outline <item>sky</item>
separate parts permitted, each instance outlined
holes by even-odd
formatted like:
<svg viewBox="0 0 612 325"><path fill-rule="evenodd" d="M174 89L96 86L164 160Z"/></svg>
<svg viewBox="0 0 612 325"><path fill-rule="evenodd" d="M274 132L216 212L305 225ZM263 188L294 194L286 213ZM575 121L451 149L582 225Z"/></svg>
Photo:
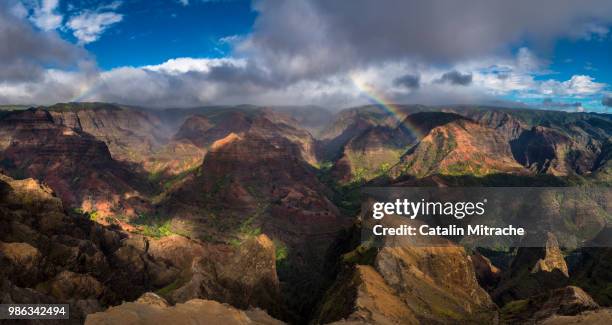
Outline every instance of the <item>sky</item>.
<svg viewBox="0 0 612 325"><path fill-rule="evenodd" d="M316 105L332 108L342 108L370 103L374 99L403 104L446 105L451 104L497 105L575 111L609 112L612 105L612 2L607 0L544 0L534 1L472 0L465 2L450 0L353 0L349 1L307 0L235 0L1 0L0 8L0 104L42 105L71 101L101 101L157 108L247 104L262 105Z"/></svg>

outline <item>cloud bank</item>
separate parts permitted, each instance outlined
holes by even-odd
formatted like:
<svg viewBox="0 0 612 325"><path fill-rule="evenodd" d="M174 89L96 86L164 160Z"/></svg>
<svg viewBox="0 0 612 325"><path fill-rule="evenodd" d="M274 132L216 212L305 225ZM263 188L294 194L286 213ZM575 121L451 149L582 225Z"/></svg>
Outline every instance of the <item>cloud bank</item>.
<svg viewBox="0 0 612 325"><path fill-rule="evenodd" d="M4 2L0 4L0 43L8 46L0 46L0 86L10 84L26 82L39 82L47 72L53 69L74 69L88 59L88 55L85 50L61 39L55 32L36 29L24 19L22 8L15 3Z"/></svg>
<svg viewBox="0 0 612 325"><path fill-rule="evenodd" d="M257 0L252 4L258 15L250 35L231 35L219 41L232 45L233 54L223 59L177 58L156 65L118 68L100 72L81 45L95 41L111 26L122 20L123 16L115 11L121 3L94 10L82 10L64 20L57 12L57 1L45 0L25 9L19 2L10 0L0 5L0 41L16 46L0 49L0 101L4 103L25 103L48 104L58 101L96 100L154 107L177 107L213 104L314 104L332 107L341 107L366 103L368 97L354 84L357 79L384 93L387 98L398 102L432 104L465 103L492 103L510 98L545 104L545 99L566 103L599 101L606 107L609 102L600 95L610 87L588 75L574 75L565 80L557 80L548 69L547 57L554 42L560 38L583 39L607 37L612 20L612 2L604 0L572 1L568 0L516 1L475 0L468 5L451 0L433 1L354 0L350 2L318 0L306 1ZM80 44L71 44L61 39L54 30L63 25L73 32Z"/></svg>

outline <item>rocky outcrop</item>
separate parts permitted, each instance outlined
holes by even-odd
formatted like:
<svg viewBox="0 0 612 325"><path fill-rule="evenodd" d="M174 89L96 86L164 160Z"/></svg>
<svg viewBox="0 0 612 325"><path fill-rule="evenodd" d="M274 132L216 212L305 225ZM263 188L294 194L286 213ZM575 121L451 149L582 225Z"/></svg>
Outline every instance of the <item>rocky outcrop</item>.
<svg viewBox="0 0 612 325"><path fill-rule="evenodd" d="M415 140L414 136L411 132L404 128L400 127L394 129L382 126L378 126L372 128L353 138L344 146L342 156L336 163L331 171L334 178L344 183L356 180L369 180L377 176L383 176L389 171L391 167L397 163L402 155Z"/></svg>
<svg viewBox="0 0 612 325"><path fill-rule="evenodd" d="M167 307L171 305L163 298L156 294L151 292L146 292L148 293L145 293L139 298L135 301L135 303L161 307Z"/></svg>
<svg viewBox="0 0 612 325"><path fill-rule="evenodd" d="M174 137L174 141L187 141L206 151L216 141L224 138L231 134L243 135L247 133L255 134L272 142L279 140L290 141L296 145L302 158L311 164L316 164L314 140L310 133L297 126L297 122L286 116L272 110L254 109L247 111L235 110L204 112L188 117Z"/></svg>
<svg viewBox="0 0 612 325"><path fill-rule="evenodd" d="M103 307L137 299L145 291L156 290L173 303L186 301L195 298L212 298L243 308L258 306L278 315L284 313L280 296L280 286L276 273L275 246L269 238L263 235L247 239L236 247L219 244L204 244L177 235L155 239L106 228L79 215L65 215L61 201L54 197L51 191L32 180L16 181L1 175L0 188L3 194L0 205L0 274L8 280L4 284L7 294L3 301L27 302L32 301L45 301L70 303L78 320L84 313L98 311ZM152 297L140 297L147 300Z"/></svg>
<svg viewBox="0 0 612 325"><path fill-rule="evenodd" d="M217 228L205 221L217 216L215 211L223 211L223 215L235 217L224 217L223 228L235 233L235 229L252 230L259 229L271 237L279 239L288 245L305 243L307 238L332 240L344 223L336 207L323 195L330 191L317 179L314 169L301 159L297 146L288 141L280 139L273 141L250 133L243 136L231 134L226 138L214 143L203 164L201 174L169 196L164 205L172 213L194 225L197 237L220 236L227 238L228 232Z"/></svg>
<svg viewBox="0 0 612 325"><path fill-rule="evenodd" d="M501 277L501 270L497 267L491 263L491 262L488 258L477 252L470 256L470 259L474 267L477 279L481 287L482 287L489 291L496 287Z"/></svg>
<svg viewBox="0 0 612 325"><path fill-rule="evenodd" d="M275 106L268 109L271 110L280 115L280 114L289 116L294 122L296 124L310 132L313 136L318 137L333 120L335 113L325 108L314 106Z"/></svg>
<svg viewBox="0 0 612 325"><path fill-rule="evenodd" d="M36 281L40 274L40 269L43 264L43 257L39 250L28 243L21 242L5 243L0 241L0 256L2 256L9 267L5 269L5 273L15 280L13 281L20 284L29 282L33 280Z"/></svg>
<svg viewBox="0 0 612 325"><path fill-rule="evenodd" d="M315 323L327 323L342 318L343 322L358 322L380 324L420 324L412 311L408 307L395 293L393 289L388 285L383 278L373 267L366 265L356 265L353 269L342 275L339 279L329 290Z"/></svg>
<svg viewBox="0 0 612 325"><path fill-rule="evenodd" d="M596 165L601 152L601 142L595 137L588 137L583 130L574 128L573 131L577 133L571 136L565 132L541 126L537 126L529 130L525 131L516 139L511 142L513 154L517 161L533 171L555 175L589 174L596 169Z"/></svg>
<svg viewBox="0 0 612 325"><path fill-rule="evenodd" d="M147 240L146 245L148 248L147 252L156 258L163 260L180 269L187 269L191 267L195 259L200 258L207 258L212 252L223 249L222 248L211 244L200 243L182 236L172 235L153 240Z"/></svg>
<svg viewBox="0 0 612 325"><path fill-rule="evenodd" d="M495 173L520 173L525 169L514 160L508 143L503 136L499 134L493 129L488 128L469 120L460 119L434 128L410 151L404 156L399 164L392 169L393 176L411 175L419 178L434 174L482 176Z"/></svg>
<svg viewBox="0 0 612 325"><path fill-rule="evenodd" d="M579 250L579 262L574 266L571 281L572 284L579 286L587 292L602 306L612 306L612 290L608 284L612 279L612 248L605 246L603 247L586 247ZM605 234L608 242L610 239L610 234L609 230Z"/></svg>
<svg viewBox="0 0 612 325"><path fill-rule="evenodd" d="M158 117L148 112L106 103L60 103L45 108L52 116L54 123L78 131L87 133L104 142L108 148L114 159L138 163L142 163L167 140L169 131Z"/></svg>
<svg viewBox="0 0 612 325"><path fill-rule="evenodd" d="M540 322L549 318L557 316L575 316L587 311L597 310L600 309L599 305L585 292L581 288L573 286L567 286L542 294L536 295L524 300L512 301L505 305L502 309L502 319L509 323L531 324L535 322Z"/></svg>
<svg viewBox="0 0 612 325"><path fill-rule="evenodd" d="M71 304L71 313L77 323L87 312L100 311L102 307L137 298L144 291L156 289L170 284L177 275L177 269L155 260L145 252L129 245L129 234L106 228L81 215L67 215L60 200L52 195L52 191L31 179L16 181L0 174L0 273L4 294L0 297L2 303L19 303L38 302ZM132 263L125 263L123 252L133 250Z"/></svg>
<svg viewBox="0 0 612 325"><path fill-rule="evenodd" d="M474 112L468 112L466 115L486 127L495 129L499 133L504 136L507 141L511 141L519 137L526 127L525 123L519 119L513 116L510 112L506 112L498 110L491 109L489 110L482 110Z"/></svg>
<svg viewBox="0 0 612 325"><path fill-rule="evenodd" d="M493 294L494 299L502 305L513 300L522 299L566 285L569 279L568 268L558 245L557 239L552 233L548 233L541 239L540 243L541 247L520 247L510 266L509 270L504 273L501 281L498 287Z"/></svg>
<svg viewBox="0 0 612 325"><path fill-rule="evenodd" d="M570 316L556 315L542 321L540 324L545 325L559 325L582 324L608 324L612 323L612 309L608 308L591 311L587 311L578 315Z"/></svg>
<svg viewBox="0 0 612 325"><path fill-rule="evenodd" d="M207 300L195 299L184 303L166 307L144 303L125 303L119 306L110 308L106 311L88 315L85 324L89 325L134 324L172 324L183 325L200 324L204 325L211 324L244 325L250 324L257 325L279 325L284 323L269 316L263 311L256 309L242 311L215 301Z"/></svg>
<svg viewBox="0 0 612 325"><path fill-rule="evenodd" d="M66 206L93 212L98 211L100 216L113 213L134 214L134 210L147 210L147 202L143 200L143 195L151 191L149 184L128 166L113 159L105 143L82 131L54 123L51 113L40 109L30 109L25 111L13 112L0 119L0 131L4 139L8 139L7 146L0 152L1 170L17 178L29 177L34 178L50 186L60 197Z"/></svg>
<svg viewBox="0 0 612 325"><path fill-rule="evenodd" d="M250 125L249 117L245 113L239 112L233 112L226 114L222 114L220 119L216 122L202 115L195 115L188 117L174 136L174 139L179 140L185 139L190 141L197 146L201 148L207 148L215 141L223 138L232 133L239 133L244 132L249 129Z"/></svg>
<svg viewBox="0 0 612 325"><path fill-rule="evenodd" d="M185 230L190 232L194 238L227 242L242 242L249 237L263 233L276 242L283 261L278 272L280 281L287 283L284 287L296 293L292 297L298 305L314 304L322 289L327 270L325 265L327 253L338 234L348 223L336 207L326 196L332 193L319 181L314 168L301 158L299 146L287 139L262 137L259 133L247 133L243 135L232 134L214 143L207 155L199 173L170 194L162 204L163 213L174 215L178 223L185 225Z"/></svg>
<svg viewBox="0 0 612 325"><path fill-rule="evenodd" d="M536 318L546 318L553 314L560 315L575 315L584 311L589 310L598 309L599 305L585 292L581 288L573 286L569 286L564 288L555 290L550 294L550 298L544 303L539 311L535 315Z"/></svg>
<svg viewBox="0 0 612 325"><path fill-rule="evenodd" d="M481 318L481 321L493 318L495 308L488 294L479 286L472 266L463 248L450 246L448 247L393 247L383 248L379 254L375 263L376 268L390 286L396 289L397 295L402 298L422 321L457 321Z"/></svg>
<svg viewBox="0 0 612 325"><path fill-rule="evenodd" d="M262 235L247 240L237 247L230 247L210 245L193 250L189 248L191 244L185 242L172 244L172 249L160 251L156 248L150 251L153 255L170 262L179 267L189 265L184 271L180 280L167 289L162 290L163 294L171 303L183 302L196 298L212 299L244 309L254 306L265 309L271 314L280 316L284 312L280 295L280 286L276 273L274 244L268 237ZM183 251L185 256L177 258L173 256L172 251ZM201 251L201 255L192 254Z"/></svg>
<svg viewBox="0 0 612 325"><path fill-rule="evenodd" d="M337 114L335 118L320 134L319 139L318 155L321 160L326 161L335 161L342 157L343 149L348 142L374 127L379 126L394 129L402 117L393 117L378 107L372 106L361 107L345 110Z"/></svg>
<svg viewBox="0 0 612 325"><path fill-rule="evenodd" d="M355 271L343 273L327 293L323 301L319 318L328 321L336 321L342 319L367 322L376 320L368 319L366 315L376 315L388 322L429 323L492 322L496 317L496 308L486 291L479 286L473 266L464 248L436 237L429 238L408 236L388 238L380 245L375 245L368 249L370 258L363 260L357 259ZM384 221L386 226L398 226L403 219L386 216ZM370 266L361 266L369 262Z"/></svg>

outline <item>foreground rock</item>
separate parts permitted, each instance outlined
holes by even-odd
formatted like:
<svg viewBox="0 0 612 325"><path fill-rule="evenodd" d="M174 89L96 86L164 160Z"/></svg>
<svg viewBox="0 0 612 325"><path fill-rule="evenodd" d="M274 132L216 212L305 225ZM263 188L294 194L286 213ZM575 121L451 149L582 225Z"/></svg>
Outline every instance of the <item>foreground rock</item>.
<svg viewBox="0 0 612 325"><path fill-rule="evenodd" d="M502 318L505 322L512 323L529 323L540 322L552 317L563 316L575 316L587 311L598 310L600 309L599 305L585 292L581 288L573 286L566 287L554 290L548 293L537 295L524 300L519 300L511 302L505 305L502 310Z"/></svg>
<svg viewBox="0 0 612 325"><path fill-rule="evenodd" d="M502 305L512 300L523 299L554 289L565 286L568 282L569 277L567 264L564 259L556 238L552 233L548 233L541 239L542 247L520 247L510 266L509 270L505 272L498 287L493 294L495 301Z"/></svg>
<svg viewBox="0 0 612 325"><path fill-rule="evenodd" d="M52 195L51 190L30 179L17 182L0 174L0 275L3 279L0 303L59 302L71 304L71 313L77 322L86 314L102 310L106 306L115 305L125 301L134 301L145 291L157 291L172 303L183 302L196 298L215 299L242 308L253 306L264 308L277 315L282 313L279 282L276 273L275 245L266 235L251 237L235 247L221 244L206 244L175 235L158 239L154 239L105 227L81 215L66 215L60 200Z"/></svg>
<svg viewBox="0 0 612 325"><path fill-rule="evenodd" d="M264 309L275 316L283 314L283 309L280 296L280 287L276 272L274 243L265 235L260 235L246 240L237 247L198 243L180 236L172 236L149 242L148 252L155 257L182 270L181 275L175 282L159 292L172 303L184 302L194 298L212 299L244 309L254 306Z"/></svg>
<svg viewBox="0 0 612 325"><path fill-rule="evenodd" d="M467 253L463 247L456 246L440 238L408 237L387 238L382 246L369 248L365 244L345 256L345 261L356 264L340 275L335 284L328 292L321 306L318 319L321 323L337 321L343 319L350 321L362 321L368 323L460 323L464 322L489 323L497 319L496 308L486 291L480 287L477 281L474 268ZM387 216L384 221L389 226L398 226L399 219Z"/></svg>
<svg viewBox="0 0 612 325"><path fill-rule="evenodd" d="M141 303L125 303L116 307L112 307L106 311L88 315L84 324L90 325L139 324L159 324L194 325L199 324L206 325L211 324L244 325L248 324L259 325L279 325L284 323L271 317L264 312L258 309L254 309L243 311L234 308L230 306L209 300L194 299L174 306L160 306L155 304Z"/></svg>
<svg viewBox="0 0 612 325"><path fill-rule="evenodd" d="M415 315L408 307L395 293L393 289L386 284L384 279L373 267L365 265L356 265L355 269L340 278L328 292L327 299L322 307L320 322L332 321L342 317L347 322L390 323L415 324L419 323Z"/></svg>
<svg viewBox="0 0 612 325"><path fill-rule="evenodd" d="M612 250L611 246L612 234L612 228L606 226L594 240L592 247L585 247L579 250L578 253L580 258L578 263L574 266L571 281L572 283L581 287L587 292L602 306L612 306L612 288L609 284L612 278Z"/></svg>
<svg viewBox="0 0 612 325"><path fill-rule="evenodd" d="M160 288L172 283L178 274L178 269L153 258L132 241L128 234L101 226L82 215L67 215L60 200L52 195L51 190L30 179L16 181L0 174L0 271L1 285L0 303L70 303L74 322L80 323L85 314L101 310L105 306L119 303L125 300L134 300L143 292Z"/></svg>
<svg viewBox="0 0 612 325"><path fill-rule="evenodd" d="M470 256L470 258L474 267L479 284L484 288L488 290L492 290L498 283L500 279L501 275L501 270L491 263L491 262L488 258L477 252Z"/></svg>
<svg viewBox="0 0 612 325"><path fill-rule="evenodd" d="M612 309L608 308L593 311L589 311L573 316L562 316L556 315L541 322L540 324L545 325L561 325L580 324L599 325L603 325L612 323Z"/></svg>

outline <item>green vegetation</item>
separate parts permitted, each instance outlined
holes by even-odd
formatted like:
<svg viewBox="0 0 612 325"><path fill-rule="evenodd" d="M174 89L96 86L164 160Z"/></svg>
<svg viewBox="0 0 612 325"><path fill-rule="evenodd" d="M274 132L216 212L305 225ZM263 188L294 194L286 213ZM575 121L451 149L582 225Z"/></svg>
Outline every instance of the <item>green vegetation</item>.
<svg viewBox="0 0 612 325"><path fill-rule="evenodd" d="M159 170L148 174L147 176L147 180L152 183L156 183L160 181L164 176L164 172L163 170Z"/></svg>
<svg viewBox="0 0 612 325"><path fill-rule="evenodd" d="M453 176L464 175L468 174L476 176L479 176L487 174L485 170L479 165L475 163L467 161L458 162L447 167L445 173L445 174Z"/></svg>
<svg viewBox="0 0 612 325"><path fill-rule="evenodd" d="M264 204L260 204L256 211L250 216L247 219L243 220L237 228L236 237L228 241L230 245L234 246L238 246L242 244L244 240L258 236L262 233L261 227L257 225L257 221L260 217L267 209L268 205Z"/></svg>
<svg viewBox="0 0 612 325"><path fill-rule="evenodd" d="M171 293L182 286L184 281L181 278L177 279L173 282L165 287L162 288L156 291L155 293L162 297L167 298L169 297Z"/></svg>
<svg viewBox="0 0 612 325"><path fill-rule="evenodd" d="M139 214L138 217L131 221L140 228L140 234L151 237L158 238L164 237L179 233L175 231L172 227L172 220L156 215L151 215Z"/></svg>
<svg viewBox="0 0 612 325"><path fill-rule="evenodd" d="M314 167L320 170L330 170L333 166L333 162L329 161L324 161L320 163L315 163Z"/></svg>
<svg viewBox="0 0 612 325"><path fill-rule="evenodd" d="M98 222L100 217L100 215L98 211L96 210L88 211L84 211L81 209L76 209L76 212L84 215L88 217L90 221Z"/></svg>
<svg viewBox="0 0 612 325"><path fill-rule="evenodd" d="M378 170L378 174L381 176L387 175L391 169L391 167L392 167L390 163L384 163L380 165Z"/></svg>
<svg viewBox="0 0 612 325"><path fill-rule="evenodd" d="M254 223L259 216L259 212L258 214L257 212L252 216L243 221L238 230L241 237L245 237L248 238L257 236L261 234L261 228L254 225Z"/></svg>
<svg viewBox="0 0 612 325"><path fill-rule="evenodd" d="M324 163L318 171L317 176L319 180L333 190L334 193L330 200L346 214L349 215L356 215L360 208L361 204L361 187L365 184L365 180L361 179L361 180L351 182L347 184L340 184L335 181L331 174L331 169L334 165L330 163Z"/></svg>
<svg viewBox="0 0 612 325"><path fill-rule="evenodd" d="M235 238L228 240L229 245L231 245L233 247L238 247L242 244L242 240Z"/></svg>
<svg viewBox="0 0 612 325"><path fill-rule="evenodd" d="M357 167L353 172L353 177L351 181L351 182L356 183L362 183L366 182L367 178L368 171L367 169L362 167Z"/></svg>
<svg viewBox="0 0 612 325"><path fill-rule="evenodd" d="M378 248L374 247L373 243L370 239L369 241L363 243L353 250L347 253L342 256L342 260L347 263L352 264L369 265L373 265L378 252Z"/></svg>
<svg viewBox="0 0 612 325"><path fill-rule="evenodd" d="M230 184L231 179L229 175L223 175L219 177L218 177L213 185L212 189L209 191L204 193L204 195L205 199L210 200L214 200L215 196L219 193L226 187Z"/></svg>
<svg viewBox="0 0 612 325"><path fill-rule="evenodd" d="M365 152L355 152L349 151L347 157L350 162L352 170L352 177L351 182L356 183L363 183L376 178L384 177L388 177L392 167L399 162L401 157L405 151L404 148L396 148L386 147L383 152L378 152L372 156Z"/></svg>
<svg viewBox="0 0 612 325"><path fill-rule="evenodd" d="M169 236L174 234L174 233L171 229L171 223L170 221L166 221L165 223L159 224L156 223L151 225L144 225L143 224L141 233L146 236L157 238L159 238Z"/></svg>
<svg viewBox="0 0 612 325"><path fill-rule="evenodd" d="M480 176L470 175L438 175L443 181L450 186L493 186L516 187L520 187L531 186L536 187L547 186L554 187L575 186L584 183L584 179L572 176L566 177L561 177L550 175L516 175L500 173L498 173Z"/></svg>
<svg viewBox="0 0 612 325"><path fill-rule="evenodd" d="M507 322L512 322L518 316L527 311L530 307L530 299L525 299L521 300L517 300L509 302L502 307L500 313L501 311L501 318Z"/></svg>
<svg viewBox="0 0 612 325"><path fill-rule="evenodd" d="M279 264L282 264L287 259L289 252L288 247L281 241L276 239L272 242L274 242L275 248L275 255L277 267L279 267Z"/></svg>
<svg viewBox="0 0 612 325"><path fill-rule="evenodd" d="M148 174L147 178L148 182L154 185L157 188L158 194L151 200L155 203L161 202L167 193L167 191L171 189L184 180L188 176L193 173L198 173L200 170L200 166L198 165L191 168L185 170L175 175L169 175L163 170L159 170Z"/></svg>

